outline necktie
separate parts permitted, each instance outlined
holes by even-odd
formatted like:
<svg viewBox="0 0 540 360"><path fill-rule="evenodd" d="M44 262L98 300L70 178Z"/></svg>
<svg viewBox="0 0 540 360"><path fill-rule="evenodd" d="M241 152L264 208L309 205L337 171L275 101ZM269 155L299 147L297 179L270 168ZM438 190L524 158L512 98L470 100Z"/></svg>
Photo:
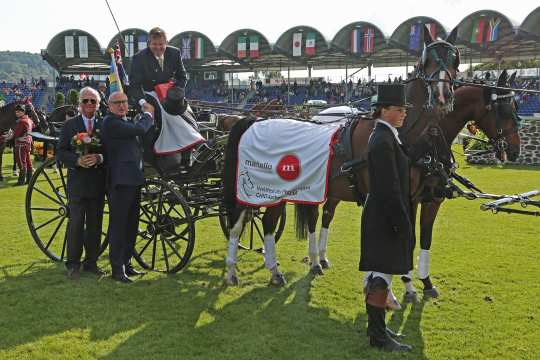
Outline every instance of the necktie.
<svg viewBox="0 0 540 360"><path fill-rule="evenodd" d="M158 58L158 62L160 66L161 70L163 70L164 65L164 61L163 57L159 57L161 58Z"/></svg>
<svg viewBox="0 0 540 360"><path fill-rule="evenodd" d="M88 120L87 130L88 134L91 134L93 130L93 120L91 119Z"/></svg>

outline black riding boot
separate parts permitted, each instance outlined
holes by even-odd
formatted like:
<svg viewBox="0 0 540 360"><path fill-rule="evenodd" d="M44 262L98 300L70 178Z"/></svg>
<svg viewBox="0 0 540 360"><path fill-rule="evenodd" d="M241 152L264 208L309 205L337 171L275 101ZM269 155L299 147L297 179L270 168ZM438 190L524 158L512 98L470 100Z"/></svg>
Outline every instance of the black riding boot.
<svg viewBox="0 0 540 360"><path fill-rule="evenodd" d="M29 170L28 172L27 170L25 184L29 184L31 179L33 175L33 170Z"/></svg>
<svg viewBox="0 0 540 360"><path fill-rule="evenodd" d="M18 180L16 184L16 186L24 185L25 184L26 176L26 172L22 170L19 173Z"/></svg>
<svg viewBox="0 0 540 360"><path fill-rule="evenodd" d="M384 279L376 277L369 280L367 287L366 300L366 309L368 317L368 322L367 333L370 339L370 345L388 351L408 351L413 350L411 346L400 343L391 337L387 330L385 320L385 311L386 301L388 294L388 285Z"/></svg>

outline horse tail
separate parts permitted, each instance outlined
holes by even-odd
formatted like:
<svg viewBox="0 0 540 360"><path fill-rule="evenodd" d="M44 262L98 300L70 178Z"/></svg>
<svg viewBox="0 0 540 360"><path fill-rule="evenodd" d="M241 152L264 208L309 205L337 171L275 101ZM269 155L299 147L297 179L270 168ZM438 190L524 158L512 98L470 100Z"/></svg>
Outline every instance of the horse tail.
<svg viewBox="0 0 540 360"><path fill-rule="evenodd" d="M295 204L295 228L296 238L299 240L307 240L308 221L308 217L312 214L311 205L299 204Z"/></svg>
<svg viewBox="0 0 540 360"><path fill-rule="evenodd" d="M239 215L236 210L236 175L238 159L238 150L240 139L247 129L256 121L252 119L241 119L231 128L225 152L225 157L223 175L223 206L226 212L229 222L229 227L233 227Z"/></svg>

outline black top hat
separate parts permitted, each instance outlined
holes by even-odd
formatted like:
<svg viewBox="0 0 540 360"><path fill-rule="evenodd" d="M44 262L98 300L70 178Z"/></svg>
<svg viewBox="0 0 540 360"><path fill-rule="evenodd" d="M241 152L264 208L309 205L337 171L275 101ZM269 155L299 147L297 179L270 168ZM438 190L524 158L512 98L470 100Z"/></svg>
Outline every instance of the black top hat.
<svg viewBox="0 0 540 360"><path fill-rule="evenodd" d="M391 106L412 107L412 105L406 102L405 86L402 84L380 84L377 88L377 95L376 99L372 102L372 106Z"/></svg>
<svg viewBox="0 0 540 360"><path fill-rule="evenodd" d="M172 115L180 115L185 112L187 105L185 98L185 93L183 89L175 86L169 89L167 93L166 97L162 105L166 112Z"/></svg>
<svg viewBox="0 0 540 360"><path fill-rule="evenodd" d="M14 107L14 111L20 111L25 112L25 107L23 105L19 104L18 104Z"/></svg>

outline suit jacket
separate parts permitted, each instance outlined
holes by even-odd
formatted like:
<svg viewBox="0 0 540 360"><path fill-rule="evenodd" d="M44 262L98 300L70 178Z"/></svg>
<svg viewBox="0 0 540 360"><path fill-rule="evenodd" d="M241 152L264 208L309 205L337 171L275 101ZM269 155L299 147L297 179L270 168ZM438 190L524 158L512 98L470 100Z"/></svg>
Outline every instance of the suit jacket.
<svg viewBox="0 0 540 360"><path fill-rule="evenodd" d="M140 99L144 99L144 91L153 91L155 85L168 82L170 80L174 80L179 87L184 88L187 81L187 75L180 55L180 51L176 48L171 46L167 46L164 55L164 69L162 70L157 60L148 47L133 56L129 75L130 79L129 94L131 99L137 104Z"/></svg>
<svg viewBox="0 0 540 360"><path fill-rule="evenodd" d="M102 131L102 135L105 148L105 153L107 160L107 186L111 189L118 185L131 185L135 186L144 184L144 178L142 166L143 158L142 153L141 142L138 137L144 135L150 128L153 124L153 118L146 112L136 124L130 119L125 120L111 113L110 113L103 119Z"/></svg>
<svg viewBox="0 0 540 360"><path fill-rule="evenodd" d="M369 140L368 147L369 192L362 215L360 271L376 271L391 274L406 274L413 267L414 233L411 218L410 179L410 168L408 156L396 140L390 128L378 122Z"/></svg>
<svg viewBox="0 0 540 360"><path fill-rule="evenodd" d="M94 168L82 168L75 165L79 156L71 144L71 139L78 133L87 131L81 114L78 116L71 118L65 122L60 135L59 142L56 153L57 160L61 162L68 168L67 187L67 193L68 197L79 197L86 198L103 196L105 189L105 170L103 164L99 164ZM95 135L100 132L102 124L102 119L96 118L93 130Z"/></svg>

